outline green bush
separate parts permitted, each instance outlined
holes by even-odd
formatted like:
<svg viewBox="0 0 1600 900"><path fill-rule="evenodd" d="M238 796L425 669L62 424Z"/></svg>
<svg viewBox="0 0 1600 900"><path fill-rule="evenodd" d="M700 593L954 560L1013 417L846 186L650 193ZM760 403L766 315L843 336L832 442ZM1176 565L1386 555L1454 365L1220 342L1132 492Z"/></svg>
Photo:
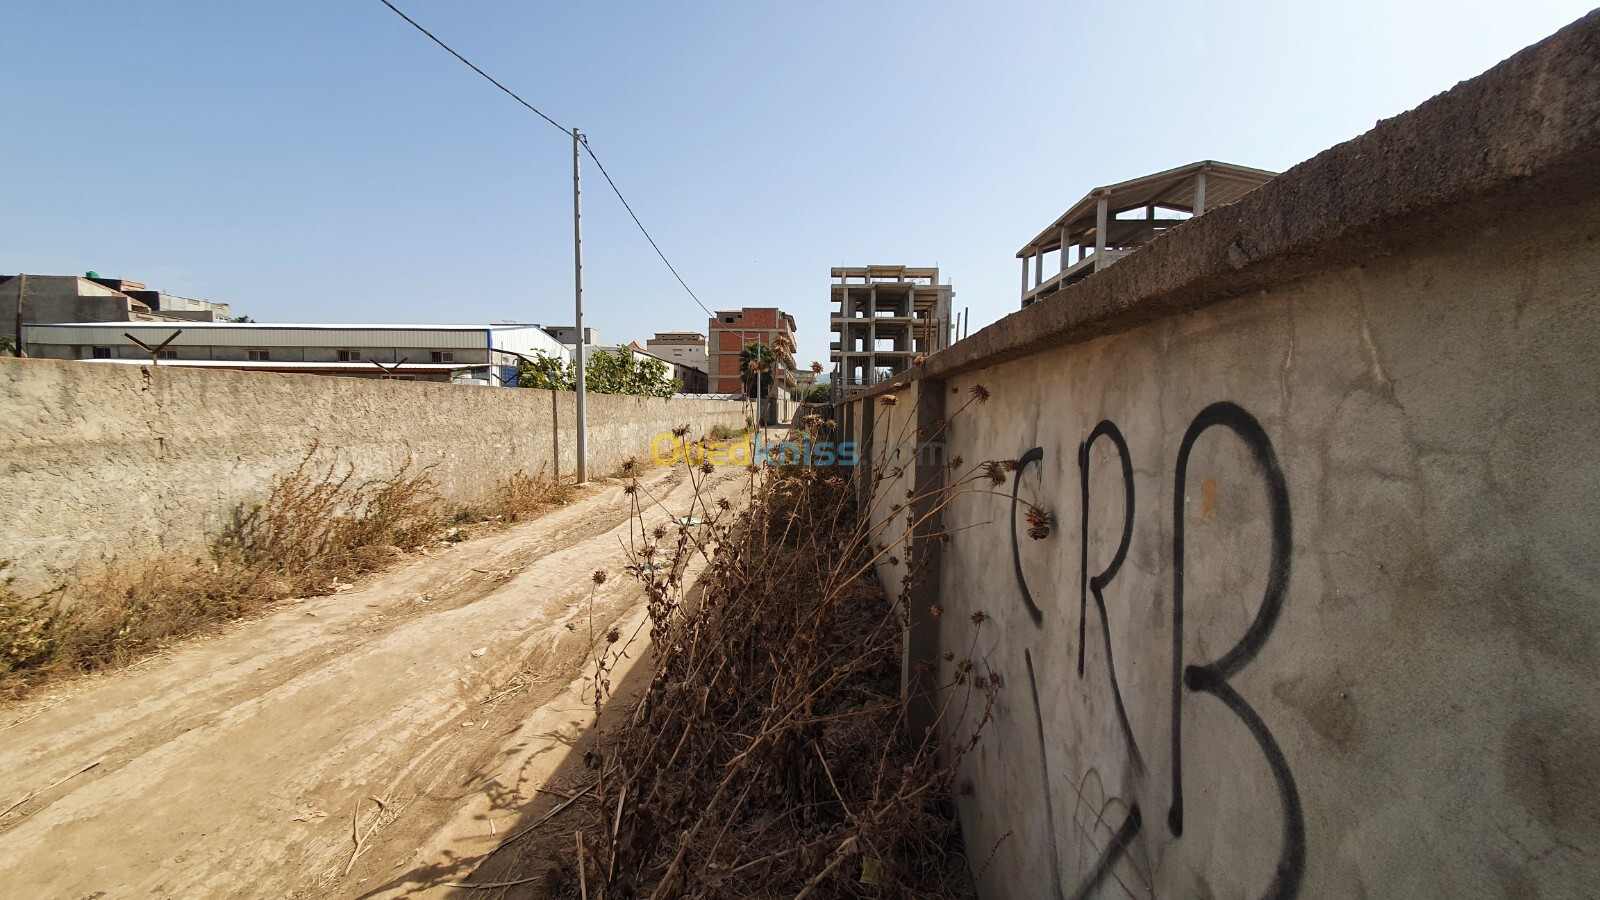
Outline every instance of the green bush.
<svg viewBox="0 0 1600 900"><path fill-rule="evenodd" d="M615 351L594 351L588 355L585 366L586 391L595 393L669 397L681 390L681 382L668 376L668 364L660 360L639 358L627 350ZM550 356L540 352L531 361L525 360L519 364L518 386L537 389L571 391L576 389L576 366L573 362Z"/></svg>

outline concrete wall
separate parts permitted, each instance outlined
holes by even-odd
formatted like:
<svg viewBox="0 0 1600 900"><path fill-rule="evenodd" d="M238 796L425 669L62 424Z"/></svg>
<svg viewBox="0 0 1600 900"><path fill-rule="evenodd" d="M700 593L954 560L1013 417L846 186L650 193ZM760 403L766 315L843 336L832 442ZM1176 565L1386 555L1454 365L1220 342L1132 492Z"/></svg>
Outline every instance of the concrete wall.
<svg viewBox="0 0 1600 900"><path fill-rule="evenodd" d="M1588 897L1600 878L1600 593L1600 119L1600 18L1592 16L1545 45L1136 252L1121 263L938 354L907 384L874 393L840 411L847 437L871 437L878 462L877 518L936 468L910 465L916 422L948 417L946 458L1019 460L1003 486L954 500L939 525L951 539L918 544L934 566L912 604L911 656L935 660L943 683L972 646L972 614L989 615L974 653L1004 677L994 721L961 772L973 791L957 801L983 897ZM1012 494L1051 513L1051 534L1031 540ZM885 583L899 585L904 566L883 567ZM965 406L981 384L992 399ZM956 738L971 721L943 725Z"/></svg>
<svg viewBox="0 0 1600 900"><path fill-rule="evenodd" d="M522 389L495 389L343 378L7 359L0 361L0 508L7 512L0 533L0 559L12 559L19 589L35 588L113 558L134 559L172 553L201 553L238 505L263 498L273 477L289 472L318 440L326 456L353 463L360 478L390 473L406 461L430 466L444 496L462 505L485 499L514 471L572 474L575 466L574 394ZM701 433L716 424L742 428L745 410L739 402L590 395L587 406L590 476L614 473L628 457L648 458L650 437L684 423Z"/></svg>

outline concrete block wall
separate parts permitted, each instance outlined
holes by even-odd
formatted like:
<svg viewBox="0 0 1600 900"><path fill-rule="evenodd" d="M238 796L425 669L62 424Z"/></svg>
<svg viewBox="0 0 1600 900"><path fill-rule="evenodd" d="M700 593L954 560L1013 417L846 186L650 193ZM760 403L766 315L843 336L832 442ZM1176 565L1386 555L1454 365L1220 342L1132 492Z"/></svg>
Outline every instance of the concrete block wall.
<svg viewBox="0 0 1600 900"><path fill-rule="evenodd" d="M575 397L573 393L341 378L3 358L0 369L0 508L6 511L0 534L0 560L11 560L18 590L37 589L115 559L134 560L173 554L201 554L239 505L264 498L273 478L291 471L316 442L322 458L352 464L359 479L391 474L403 463L431 467L440 492L454 504L484 501L515 471L571 477L575 470ZM743 427L746 411L740 402L589 395L587 407L590 476L614 473L629 456L648 461L650 437L686 423L698 434L716 425Z"/></svg>
<svg viewBox="0 0 1600 900"><path fill-rule="evenodd" d="M1299 167L1237 204L1207 214L1105 271L994 325L839 411L847 433L872 440L877 472L903 464L899 428L936 395L949 418L945 456L1019 461L999 493L958 497L944 512L935 593L905 599L944 606L937 622L914 608L907 646L949 682L972 642L974 612L988 615L975 652L1005 680L994 719L961 773L973 790L956 801L983 897L1578 897L1600 884L1600 540L1600 98L1600 16L1593 15L1476 80ZM1029 539L1013 494L1050 512L1051 534ZM877 506L902 501L916 468L877 480ZM992 398L955 413L981 384ZM896 588L904 567L885 565L879 574Z"/></svg>

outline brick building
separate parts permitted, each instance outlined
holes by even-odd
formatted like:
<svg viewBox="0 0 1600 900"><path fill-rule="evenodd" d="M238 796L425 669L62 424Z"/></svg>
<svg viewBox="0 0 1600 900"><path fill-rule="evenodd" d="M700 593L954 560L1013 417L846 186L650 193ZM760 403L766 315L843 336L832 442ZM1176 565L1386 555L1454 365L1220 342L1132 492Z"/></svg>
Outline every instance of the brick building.
<svg viewBox="0 0 1600 900"><path fill-rule="evenodd" d="M710 394L738 394L743 392L738 361L742 350L749 342L759 342L771 348L779 335L786 335L793 346L795 323L793 316L775 307L746 308L738 310L719 310L709 323L709 358ZM766 376L774 379L775 392L794 388L795 361L790 351L775 353L777 360L775 371Z"/></svg>

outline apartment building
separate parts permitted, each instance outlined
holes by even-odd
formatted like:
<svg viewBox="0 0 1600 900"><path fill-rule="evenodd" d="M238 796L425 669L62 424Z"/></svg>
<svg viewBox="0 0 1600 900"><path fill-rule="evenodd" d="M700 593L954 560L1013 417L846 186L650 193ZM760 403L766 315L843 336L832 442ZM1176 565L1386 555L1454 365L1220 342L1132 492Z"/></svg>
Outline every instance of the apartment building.
<svg viewBox="0 0 1600 900"><path fill-rule="evenodd" d="M708 370L711 394L744 394L740 368L740 355L744 347L755 341L772 348L780 335L787 337L792 347L796 330L794 318L776 307L747 307L737 310L719 310L709 321ZM794 373L796 367L792 352L786 349L780 349L775 352L776 363L772 372L763 373L763 379L769 379L774 394L791 389L795 386Z"/></svg>

